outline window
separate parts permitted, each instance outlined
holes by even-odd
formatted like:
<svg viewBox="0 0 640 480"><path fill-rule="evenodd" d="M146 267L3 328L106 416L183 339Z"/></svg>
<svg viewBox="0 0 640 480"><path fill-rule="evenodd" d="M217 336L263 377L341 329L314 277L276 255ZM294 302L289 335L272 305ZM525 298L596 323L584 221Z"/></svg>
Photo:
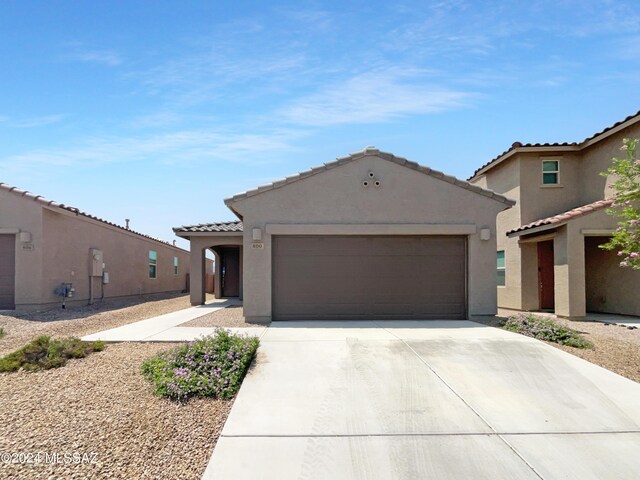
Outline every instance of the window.
<svg viewBox="0 0 640 480"><path fill-rule="evenodd" d="M153 279L157 278L157 252L155 251L150 250L149 253L149 278Z"/></svg>
<svg viewBox="0 0 640 480"><path fill-rule="evenodd" d="M497 252L497 286L505 286L505 253L503 250Z"/></svg>
<svg viewBox="0 0 640 480"><path fill-rule="evenodd" d="M559 184L559 160L546 160L542 162L542 181L543 185L555 185Z"/></svg>
<svg viewBox="0 0 640 480"><path fill-rule="evenodd" d="M178 257L176 256L174 256L174 275L177 275L178 273Z"/></svg>

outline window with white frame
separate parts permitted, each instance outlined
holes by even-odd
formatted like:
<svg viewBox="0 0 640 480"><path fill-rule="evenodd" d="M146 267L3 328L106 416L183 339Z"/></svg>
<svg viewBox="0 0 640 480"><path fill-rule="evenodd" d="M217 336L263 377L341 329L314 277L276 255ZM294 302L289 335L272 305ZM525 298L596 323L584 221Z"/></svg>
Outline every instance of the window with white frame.
<svg viewBox="0 0 640 480"><path fill-rule="evenodd" d="M559 160L542 160L542 185L559 185Z"/></svg>
<svg viewBox="0 0 640 480"><path fill-rule="evenodd" d="M497 251L497 286L505 286L506 275L505 260L505 252L505 250Z"/></svg>
<svg viewBox="0 0 640 480"><path fill-rule="evenodd" d="M149 268L148 272L149 278L153 279L157 278L157 252L150 249L149 254Z"/></svg>

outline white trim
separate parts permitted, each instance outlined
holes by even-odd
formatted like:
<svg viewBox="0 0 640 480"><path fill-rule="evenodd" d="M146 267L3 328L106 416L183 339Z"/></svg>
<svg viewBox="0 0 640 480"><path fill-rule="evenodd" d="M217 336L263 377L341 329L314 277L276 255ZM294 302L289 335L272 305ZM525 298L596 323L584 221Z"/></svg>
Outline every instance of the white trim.
<svg viewBox="0 0 640 480"><path fill-rule="evenodd" d="M476 233L477 229L476 224L266 224L265 230L268 234L277 235L471 235Z"/></svg>
<svg viewBox="0 0 640 480"><path fill-rule="evenodd" d="M561 161L562 157L546 157L540 156L541 166L541 185L543 188L556 187L554 188L562 187L561 181ZM553 171L544 171L544 162L557 162L557 169ZM545 173L557 175L555 183L544 183L544 175Z"/></svg>
<svg viewBox="0 0 640 480"><path fill-rule="evenodd" d="M20 233L20 229L16 228L0 227L0 234L16 234Z"/></svg>

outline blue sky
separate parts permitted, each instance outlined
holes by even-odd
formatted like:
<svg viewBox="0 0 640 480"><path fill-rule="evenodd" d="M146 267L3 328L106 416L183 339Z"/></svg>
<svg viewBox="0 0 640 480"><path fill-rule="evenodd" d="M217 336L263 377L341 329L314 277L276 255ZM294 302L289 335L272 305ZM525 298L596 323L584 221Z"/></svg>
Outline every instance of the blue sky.
<svg viewBox="0 0 640 480"><path fill-rule="evenodd" d="M524 142L578 141L640 109L640 12L635 1L584 0L524 1L344 1L340 2L172 1L55 1L4 0L0 6L0 180L119 223L130 217L134 229L172 241L172 226L234 218L221 199L371 145L463 178L518 140Z"/></svg>

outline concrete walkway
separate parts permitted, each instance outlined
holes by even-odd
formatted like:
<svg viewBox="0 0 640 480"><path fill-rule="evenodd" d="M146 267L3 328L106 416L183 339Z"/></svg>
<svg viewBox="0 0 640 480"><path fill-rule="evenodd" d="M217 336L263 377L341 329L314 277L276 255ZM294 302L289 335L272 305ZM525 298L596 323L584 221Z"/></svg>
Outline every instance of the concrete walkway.
<svg viewBox="0 0 640 480"><path fill-rule="evenodd" d="M110 342L130 341L141 342L157 342L192 341L199 337L213 334L216 328L198 327L180 327L179 325L194 319L217 311L232 305L241 305L240 301L231 299L211 300L204 305L189 308L154 317L148 319L92 334L82 337L82 340L90 341L99 340ZM227 330L258 336L263 334L267 327L252 327L248 328L227 328Z"/></svg>
<svg viewBox="0 0 640 480"><path fill-rule="evenodd" d="M325 479L338 480L355 479L379 480L404 479L623 479L640 478L640 408L640 385L536 340L472 322L274 322L263 335L256 363L245 379L203 478L208 479Z"/></svg>

